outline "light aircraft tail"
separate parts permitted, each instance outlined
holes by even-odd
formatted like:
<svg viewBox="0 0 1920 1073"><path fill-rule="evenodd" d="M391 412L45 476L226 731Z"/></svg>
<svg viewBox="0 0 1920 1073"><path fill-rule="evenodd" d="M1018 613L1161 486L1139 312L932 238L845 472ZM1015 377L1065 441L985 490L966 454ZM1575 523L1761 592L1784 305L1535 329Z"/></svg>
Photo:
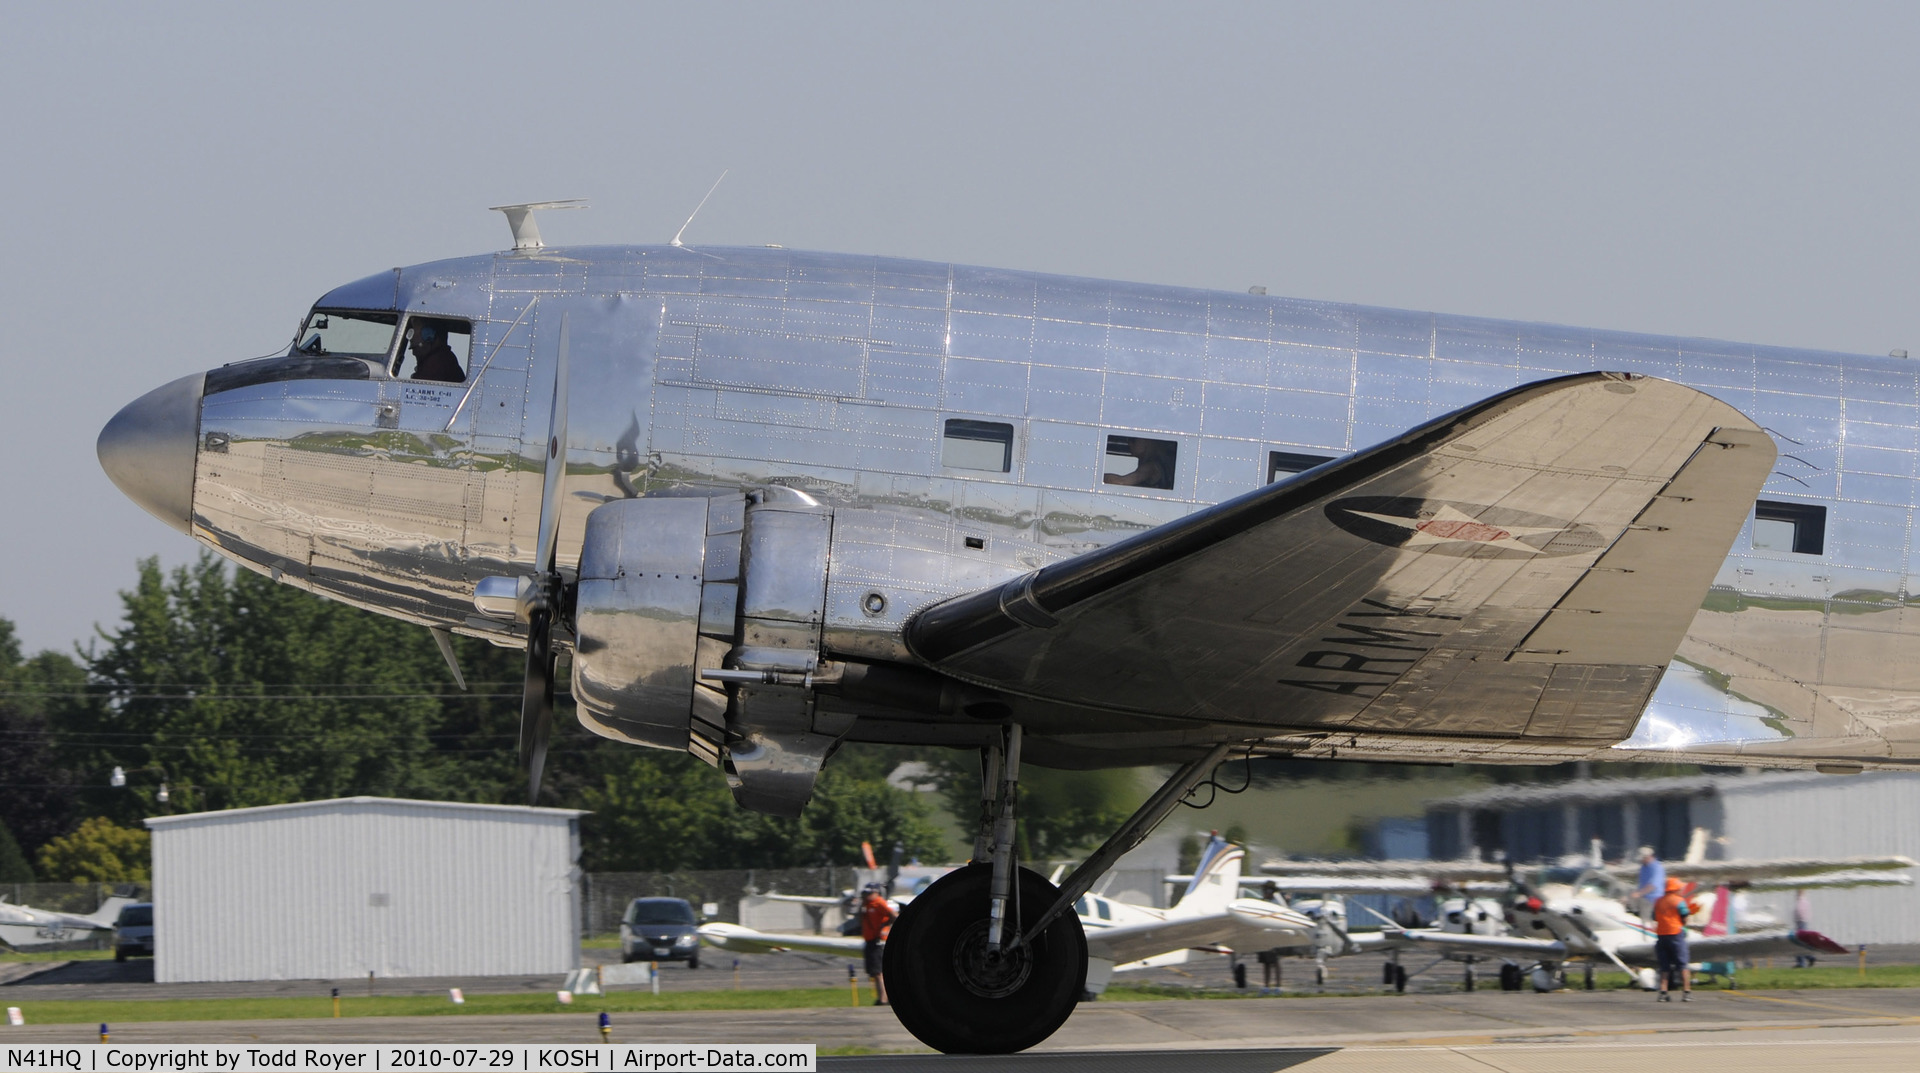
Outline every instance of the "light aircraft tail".
<svg viewBox="0 0 1920 1073"><path fill-rule="evenodd" d="M1237 896L1245 853L1244 848L1228 843L1215 832L1203 851L1194 874L1181 898L1168 913L1169 918L1223 912Z"/></svg>
<svg viewBox="0 0 1920 1073"><path fill-rule="evenodd" d="M1722 885L1715 889L1713 901L1708 920L1702 928L1701 934L1706 937L1721 936L1731 934L1729 915L1733 892L1726 886Z"/></svg>
<svg viewBox="0 0 1920 1073"><path fill-rule="evenodd" d="M128 905L135 904L133 899L124 897L114 896L104 900L94 913L88 915L83 918L92 922L102 929L113 928L121 908Z"/></svg>

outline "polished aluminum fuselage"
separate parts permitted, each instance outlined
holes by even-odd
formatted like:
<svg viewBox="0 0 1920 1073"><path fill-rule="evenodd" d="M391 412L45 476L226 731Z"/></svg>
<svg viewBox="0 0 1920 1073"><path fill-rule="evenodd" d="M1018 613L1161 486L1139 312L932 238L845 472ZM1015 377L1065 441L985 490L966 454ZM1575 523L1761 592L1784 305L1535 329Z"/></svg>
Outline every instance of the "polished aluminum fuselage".
<svg viewBox="0 0 1920 1073"><path fill-rule="evenodd" d="M1506 389L1566 373L1612 369L1678 380L1730 403L1773 434L1780 458L1765 497L1828 508L1824 554L1758 550L1743 530L1637 731L1614 756L1798 753L1815 738L1822 756L1888 762L1920 757L1920 625L1910 604L1920 367L1903 360L1628 334L881 258L754 248L603 247L520 251L423 264L352 283L321 299L319 306L439 314L474 323L468 382L449 386L398 379L371 365L365 379L281 379L220 390L209 373L192 494L192 533L215 549L284 581L385 614L516 645L518 627L473 613L477 580L532 571L559 322L571 321L571 387L560 564L576 563L587 512L616 497L788 484L836 508L824 643L838 657L913 664L901 631L916 610L1106 544L1265 484L1271 451L1342 456ZM1157 490L1102 483L1108 436L1138 434L1178 443L1174 488ZM1012 469L1004 474L942 465L942 429L953 417L1013 424Z"/></svg>

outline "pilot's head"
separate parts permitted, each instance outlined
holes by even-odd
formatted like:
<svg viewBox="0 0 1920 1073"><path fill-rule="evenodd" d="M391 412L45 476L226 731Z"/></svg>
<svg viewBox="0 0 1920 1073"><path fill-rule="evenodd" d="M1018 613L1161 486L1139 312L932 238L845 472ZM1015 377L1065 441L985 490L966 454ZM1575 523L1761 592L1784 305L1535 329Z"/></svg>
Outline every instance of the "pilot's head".
<svg viewBox="0 0 1920 1073"><path fill-rule="evenodd" d="M443 341L444 335L439 325L430 321L419 321L414 325L411 346L416 354L431 349Z"/></svg>

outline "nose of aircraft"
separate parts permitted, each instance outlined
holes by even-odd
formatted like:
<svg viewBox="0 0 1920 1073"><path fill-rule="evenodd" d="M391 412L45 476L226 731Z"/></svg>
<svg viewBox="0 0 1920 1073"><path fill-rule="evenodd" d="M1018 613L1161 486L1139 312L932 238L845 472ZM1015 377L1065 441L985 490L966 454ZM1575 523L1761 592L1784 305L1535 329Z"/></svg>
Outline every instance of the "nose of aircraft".
<svg viewBox="0 0 1920 1073"><path fill-rule="evenodd" d="M146 394L124 407L103 427L97 442L97 454L104 471L118 488L136 503L180 532L190 532L195 463L204 374L197 373L169 383Z"/></svg>

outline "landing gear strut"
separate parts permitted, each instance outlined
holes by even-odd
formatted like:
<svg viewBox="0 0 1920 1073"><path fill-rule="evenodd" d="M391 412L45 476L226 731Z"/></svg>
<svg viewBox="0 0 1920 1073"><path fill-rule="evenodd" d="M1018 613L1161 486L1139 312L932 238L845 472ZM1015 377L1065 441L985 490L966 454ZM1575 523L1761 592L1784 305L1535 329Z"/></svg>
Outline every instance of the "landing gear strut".
<svg viewBox="0 0 1920 1073"><path fill-rule="evenodd" d="M936 881L903 909L884 948L884 969L890 1000L899 1022L925 1044L947 1053L1012 1053L1040 1043L1064 1023L1085 991L1088 945L1073 905L1121 855L1138 845L1225 757L1231 746L1222 742L1182 767L1057 888L1034 872L1018 868L1013 854L1021 727L1004 727L997 745L983 751L982 810L972 863Z"/></svg>
<svg viewBox="0 0 1920 1073"><path fill-rule="evenodd" d="M1015 867L1013 841L1021 730L1008 727L998 748L988 751L983 778L983 815L973 863L936 881L902 910L882 951L890 1001L901 1024L926 1044L946 1053L1010 1053L1028 1048L1050 1036L1065 1021L1086 989L1087 947L1078 915L1068 913L1042 922L1042 913L1056 902L1059 891L1037 873Z"/></svg>

